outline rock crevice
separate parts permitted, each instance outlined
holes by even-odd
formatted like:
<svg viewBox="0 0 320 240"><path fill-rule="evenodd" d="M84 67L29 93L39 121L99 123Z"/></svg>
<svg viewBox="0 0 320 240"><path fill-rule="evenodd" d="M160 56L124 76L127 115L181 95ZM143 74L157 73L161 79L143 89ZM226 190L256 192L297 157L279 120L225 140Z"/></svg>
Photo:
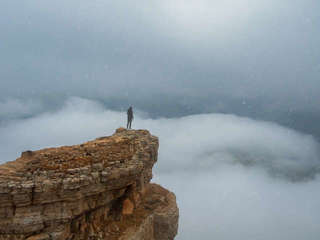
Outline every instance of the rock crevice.
<svg viewBox="0 0 320 240"><path fill-rule="evenodd" d="M119 128L113 136L99 138L93 141L78 145L23 152L20 158L15 161L0 165L0 240L12 239L43 240L71 240L89 239L132 240L139 239L158 240L173 239L177 233L178 223L178 211L174 194L155 184L149 184L152 177L152 167L157 162L158 148L158 138L151 135L147 130L127 130Z"/></svg>

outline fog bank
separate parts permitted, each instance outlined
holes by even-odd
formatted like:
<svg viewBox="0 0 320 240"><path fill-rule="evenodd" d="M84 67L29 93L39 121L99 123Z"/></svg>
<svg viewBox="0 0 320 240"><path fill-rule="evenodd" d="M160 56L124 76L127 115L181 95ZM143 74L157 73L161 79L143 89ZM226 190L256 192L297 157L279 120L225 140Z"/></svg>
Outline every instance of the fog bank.
<svg viewBox="0 0 320 240"><path fill-rule="evenodd" d="M181 118L163 119L150 119L146 114L135 109L133 127L147 129L160 138L159 160L155 168L154 181L163 185L176 193L181 213L179 239L189 240L197 238L207 240L211 239L276 240L319 240L320 232L317 224L320 220L319 194L320 180L318 175L320 163L319 159L318 144L312 137L272 123L256 121L232 115L214 114L194 115ZM10 121L0 126L0 162L16 159L22 151L54 146L77 144L98 137L112 134L116 128L126 124L126 113L107 110L97 102L79 98L71 98L57 111L38 114L30 118Z"/></svg>

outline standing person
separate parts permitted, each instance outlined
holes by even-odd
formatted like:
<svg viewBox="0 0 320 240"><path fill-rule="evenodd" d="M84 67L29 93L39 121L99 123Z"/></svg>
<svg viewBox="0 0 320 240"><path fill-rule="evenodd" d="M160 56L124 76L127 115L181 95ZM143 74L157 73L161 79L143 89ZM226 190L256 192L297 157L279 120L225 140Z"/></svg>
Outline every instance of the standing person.
<svg viewBox="0 0 320 240"><path fill-rule="evenodd" d="M133 112L132 107L131 105L127 111L127 115L128 119L127 124L127 129L131 129L131 127L132 121L134 117L133 116Z"/></svg>

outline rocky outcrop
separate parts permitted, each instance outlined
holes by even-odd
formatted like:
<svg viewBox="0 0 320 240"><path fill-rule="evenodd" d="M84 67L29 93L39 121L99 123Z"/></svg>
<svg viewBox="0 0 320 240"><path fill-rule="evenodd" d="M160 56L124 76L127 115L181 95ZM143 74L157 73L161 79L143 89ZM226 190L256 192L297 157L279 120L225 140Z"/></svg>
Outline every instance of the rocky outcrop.
<svg viewBox="0 0 320 240"><path fill-rule="evenodd" d="M24 152L18 160L0 165L0 240L15 240L19 239L36 240L78 240L82 239L135 240L172 240L177 233L178 223L178 209L176 204L175 195L158 185L149 183L152 177L152 168L157 160L158 148L158 139L145 130L132 130L118 129L115 134L109 137L104 137L79 145Z"/></svg>

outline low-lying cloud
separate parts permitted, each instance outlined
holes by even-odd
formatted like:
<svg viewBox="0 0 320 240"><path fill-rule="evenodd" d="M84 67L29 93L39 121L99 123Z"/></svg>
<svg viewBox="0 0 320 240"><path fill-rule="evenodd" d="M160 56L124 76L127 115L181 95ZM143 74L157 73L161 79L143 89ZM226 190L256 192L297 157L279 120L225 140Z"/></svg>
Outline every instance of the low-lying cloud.
<svg viewBox="0 0 320 240"><path fill-rule="evenodd" d="M320 168L319 145L312 137L272 123L255 121L233 115L213 114L194 115L181 118L163 119L149 119L144 113L135 111L134 128L141 128L150 130L152 134L159 136L160 141L159 160L155 169L155 181L164 185L176 193L181 213L179 239L223 239L264 240L277 239L282 240L319 239L320 231L317 224L320 220L319 193L320 180L318 173ZM0 162L17 159L21 151L38 149L44 147L75 144L101 136L112 134L116 128L126 124L126 113L106 110L99 103L79 98L70 98L61 109L54 112L41 113L30 118L11 121L0 127Z"/></svg>
<svg viewBox="0 0 320 240"><path fill-rule="evenodd" d="M15 118L20 118L30 116L37 112L40 112L44 110L42 105L41 102L32 100L32 99L25 100L10 98L8 98L0 102L0 120L5 120Z"/></svg>
<svg viewBox="0 0 320 240"><path fill-rule="evenodd" d="M143 119L137 123L138 127L142 127L146 126L163 139L161 146L165 150L161 151L162 157L168 161L168 165L164 165L159 169L164 171L172 169L187 170L193 172L197 170L201 171L206 170L210 171L215 168L220 164L240 164L248 166L257 166L266 169L269 173L280 176L295 179L300 179L310 177L319 170L320 164L318 148L318 143L310 136L299 133L272 123L255 121L247 118L241 118L233 115L215 114L204 114L185 117L177 119L163 119L151 121ZM180 161L175 160L178 157L184 160L182 165Z"/></svg>

